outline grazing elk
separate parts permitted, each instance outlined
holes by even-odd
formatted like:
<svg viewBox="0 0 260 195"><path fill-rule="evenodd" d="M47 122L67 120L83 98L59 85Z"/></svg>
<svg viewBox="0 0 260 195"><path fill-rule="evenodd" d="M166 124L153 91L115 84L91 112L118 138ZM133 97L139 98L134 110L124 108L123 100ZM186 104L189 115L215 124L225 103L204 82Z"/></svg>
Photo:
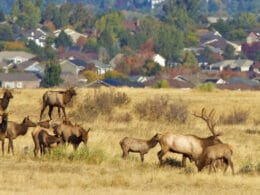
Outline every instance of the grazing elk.
<svg viewBox="0 0 260 195"><path fill-rule="evenodd" d="M228 167L229 166L230 166L232 170L232 174L234 175L234 171L233 162L231 161L231 157L233 153L231 146L227 144L215 144L217 145L208 146L203 152L196 163L196 165L198 169L198 171L201 171L206 165L210 165L209 171L209 175L210 174L213 167L216 172L215 164L217 161L218 160L223 160L226 166L224 170L224 174L225 173Z"/></svg>
<svg viewBox="0 0 260 195"><path fill-rule="evenodd" d="M88 139L88 134L91 129L90 127L88 130L86 130L78 125L73 125L69 123L63 123L59 125L56 126L54 132L57 136L61 136L62 137L64 142L67 143L71 143L73 146L74 150L76 150L81 142L83 142L86 146Z"/></svg>
<svg viewBox="0 0 260 195"><path fill-rule="evenodd" d="M37 125L29 119L29 116L28 116L23 119L23 120L21 124L12 121L8 121L7 126L6 135L6 139L7 137L9 141L8 146L8 154L10 151L11 148L14 155L13 143L13 139L21 135L25 135L27 132L29 127L34 127Z"/></svg>
<svg viewBox="0 0 260 195"><path fill-rule="evenodd" d="M183 155L182 162L182 167L186 167L186 158L189 158L191 162L192 160L196 161L200 156L205 148L211 145L222 143L219 138L218 138L220 134L216 134L214 128L216 124L217 123L213 121L213 119L215 112L213 108L207 116L206 111L204 107L201 112L201 116L195 113L193 115L197 117L201 118L206 122L209 129L213 135L205 138L203 138L193 135L188 135L176 134L169 132L168 132L161 134L157 134L157 139L161 147L161 149L158 153L158 158L160 162L161 165L162 163L162 159L165 154L169 151L176 153L182 154Z"/></svg>
<svg viewBox="0 0 260 195"><path fill-rule="evenodd" d="M62 140L62 138L60 137L54 136L56 135L51 135L46 131L43 129L41 129L38 134L38 140L40 148L41 154L42 155L46 153L45 150L46 146L47 147L49 152L50 152L51 146L53 144L57 143L57 144L61 142Z"/></svg>
<svg viewBox="0 0 260 195"><path fill-rule="evenodd" d="M2 98L0 98L0 109L1 111L5 111L7 108L9 104L10 99L14 98L13 97L13 96L10 90L6 89L5 90Z"/></svg>
<svg viewBox="0 0 260 195"><path fill-rule="evenodd" d="M157 134L150 139L151 140L147 140L132 138L127 137L123 138L120 142L120 145L123 151L122 158L126 159L129 153L130 152L139 153L141 158L142 163L144 160L144 154L148 153L149 150L157 145L158 141L157 140Z"/></svg>
<svg viewBox="0 0 260 195"><path fill-rule="evenodd" d="M8 119L8 113L1 113L0 115L2 118L2 122L0 124L0 139L2 143L2 155L4 155L4 146L6 134Z"/></svg>
<svg viewBox="0 0 260 195"><path fill-rule="evenodd" d="M52 119L51 114L52 116L53 107L58 107L59 118L60 116L60 108L62 109L63 113L64 116L66 117L65 107L72 99L76 94L76 93L75 89L71 87L65 91L49 91L45 92L42 98L43 102L43 106L40 115L40 120L42 120L42 116L47 106L49 106L49 110L48 114L50 119Z"/></svg>

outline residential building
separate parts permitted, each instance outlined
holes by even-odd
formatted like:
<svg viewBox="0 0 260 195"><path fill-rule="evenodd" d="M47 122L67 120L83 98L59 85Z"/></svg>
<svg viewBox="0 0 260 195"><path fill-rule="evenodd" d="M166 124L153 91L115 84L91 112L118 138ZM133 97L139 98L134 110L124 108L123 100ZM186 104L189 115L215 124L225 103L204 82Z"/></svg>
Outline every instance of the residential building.
<svg viewBox="0 0 260 195"><path fill-rule="evenodd" d="M0 73L0 87L7 88L39 88L40 86L41 80L36 74L32 73Z"/></svg>
<svg viewBox="0 0 260 195"><path fill-rule="evenodd" d="M244 60L238 59L240 60L226 60L216 63L209 65L208 71L215 71L220 72L224 70L225 69L231 69L235 71L246 72L244 71L249 71L251 67L252 67L254 62L251 60Z"/></svg>
<svg viewBox="0 0 260 195"><path fill-rule="evenodd" d="M166 59L159 54L155 54L152 58L152 60L160 65L160 66L165 67L166 63Z"/></svg>

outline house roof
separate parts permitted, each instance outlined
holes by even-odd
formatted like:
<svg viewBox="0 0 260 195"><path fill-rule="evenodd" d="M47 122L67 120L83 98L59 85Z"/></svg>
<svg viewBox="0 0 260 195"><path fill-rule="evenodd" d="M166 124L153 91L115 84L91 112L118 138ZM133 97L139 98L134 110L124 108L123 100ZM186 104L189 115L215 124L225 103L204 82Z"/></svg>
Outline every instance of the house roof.
<svg viewBox="0 0 260 195"><path fill-rule="evenodd" d="M210 65L210 66L219 67L228 67L228 66L233 69L233 68L244 67L248 67L252 65L253 65L253 61L249 60L243 60L239 59L241 60L226 60L216 63Z"/></svg>
<svg viewBox="0 0 260 195"><path fill-rule="evenodd" d="M1 52L0 53L0 62L1 62L5 59L9 59L17 57L21 57L29 60L30 59L35 57L36 56L32 54L27 52L21 51L3 51Z"/></svg>
<svg viewBox="0 0 260 195"><path fill-rule="evenodd" d="M96 81L91 82L84 86L89 88L92 87L94 88L103 86L107 87L109 87L113 86L108 83L104 81L100 80L96 80Z"/></svg>
<svg viewBox="0 0 260 195"><path fill-rule="evenodd" d="M67 35L71 36L72 39L75 44L79 38L79 37L83 37L87 38L87 35L83 34L80 33L69 28L65 29L64 31ZM58 37L61 31L60 29L55 31L54 32L55 36Z"/></svg>
<svg viewBox="0 0 260 195"><path fill-rule="evenodd" d="M69 60L69 61L78 66L86 67L87 65L88 64L84 61L80 59L71 59L73 60Z"/></svg>
<svg viewBox="0 0 260 195"><path fill-rule="evenodd" d="M0 80L3 81L11 81L9 82L14 81L37 81L41 80L36 74L32 73L20 73L16 72L18 73L10 73L6 74L4 73L0 73Z"/></svg>
<svg viewBox="0 0 260 195"><path fill-rule="evenodd" d="M93 60L97 60L98 58L98 54L94 52L90 52L86 53L77 51L67 51L69 52L65 52L58 55L58 58L61 59L79 59L87 63L88 63Z"/></svg>

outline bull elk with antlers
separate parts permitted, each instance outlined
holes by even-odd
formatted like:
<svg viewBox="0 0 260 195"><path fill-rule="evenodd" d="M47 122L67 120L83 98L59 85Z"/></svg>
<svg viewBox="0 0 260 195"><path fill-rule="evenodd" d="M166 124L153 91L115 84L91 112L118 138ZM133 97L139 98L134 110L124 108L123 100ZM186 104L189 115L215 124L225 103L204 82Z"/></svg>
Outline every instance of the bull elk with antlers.
<svg viewBox="0 0 260 195"><path fill-rule="evenodd" d="M202 138L195 135L188 135L176 134L169 132L164 133L160 134L157 134L157 139L161 147L161 149L158 153L158 158L160 162L161 165L163 161L162 159L165 154L169 151L176 153L182 154L183 155L182 162L182 166L185 167L186 165L186 158L189 158L191 162L192 160L197 161L200 156L206 147L210 146L215 144L222 143L220 139L218 138L220 134L215 133L214 126L215 128L216 123L214 120L215 111L213 108L207 116L206 110L207 109L203 108L200 114L193 113L194 116L203 119L206 123L210 131L213 135L205 138Z"/></svg>

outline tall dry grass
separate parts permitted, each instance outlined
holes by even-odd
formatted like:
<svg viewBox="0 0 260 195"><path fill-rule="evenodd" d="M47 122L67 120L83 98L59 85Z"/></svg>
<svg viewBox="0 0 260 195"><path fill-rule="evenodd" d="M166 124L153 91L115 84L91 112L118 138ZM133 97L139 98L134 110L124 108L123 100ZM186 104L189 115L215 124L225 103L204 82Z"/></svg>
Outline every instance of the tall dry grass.
<svg viewBox="0 0 260 195"><path fill-rule="evenodd" d="M85 194L206 194L259 194L260 190L259 164L260 148L260 137L259 133L248 133L248 130L259 132L260 128L258 123L260 116L260 92L244 91L214 91L209 93L200 91L165 89L142 89L120 88L113 90L115 94L119 92L126 95L130 100L127 104L113 107L112 111L103 113L90 120L83 117L76 117L75 113L81 114L80 107L86 103L86 97L93 96L97 92L93 89L77 89L77 96L67 110L72 122L76 122L86 128L90 127L94 130L89 133L89 140L87 149L80 145L79 151L74 153L71 146L57 148L50 154L43 157L33 158L33 143L30 133L32 129L25 135L14 140L15 155L6 155L0 158L1 171L0 178L0 194L70 194L74 193ZM243 110L248 110L250 114L244 124L228 124L218 123L215 130L223 133L222 140L232 145L234 151L233 160L237 174L233 177L229 171L224 176L220 170L217 174L208 175L206 170L198 174L196 168L191 162L185 169L175 166L181 159L181 155L168 153L165 157L174 159L172 165L162 167L158 167L157 153L160 149L159 144L145 156L145 162L141 164L139 155L131 153L127 160L121 160L122 152L118 142L125 136L147 139L151 137L157 132L171 131L176 133L189 134L195 134L202 137L210 135L205 123L191 114L194 110L198 112L204 107L208 110L215 108L217 119L230 113L238 107ZM187 106L188 114L187 119L182 123L160 119L156 120L141 119L135 112L135 105L157 97L167 97L169 105L180 101ZM14 99L11 100L9 108L9 120L21 122L24 116L29 115L33 121L38 121L41 107L41 97L45 89L24 90L14 90ZM54 122L59 122L56 108L54 114ZM109 93L109 89L102 88L101 92ZM44 117L48 118L46 112Z"/></svg>

